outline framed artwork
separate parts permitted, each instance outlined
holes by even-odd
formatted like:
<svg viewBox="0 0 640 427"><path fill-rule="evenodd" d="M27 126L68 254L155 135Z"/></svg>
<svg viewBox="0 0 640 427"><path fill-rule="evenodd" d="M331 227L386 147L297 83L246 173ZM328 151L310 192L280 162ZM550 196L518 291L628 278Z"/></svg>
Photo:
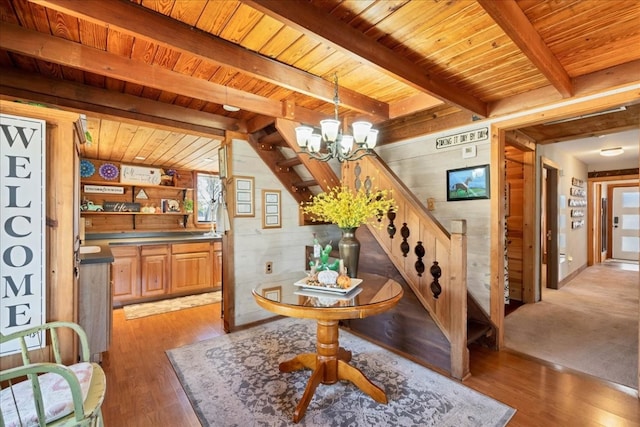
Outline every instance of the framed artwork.
<svg viewBox="0 0 640 427"><path fill-rule="evenodd" d="M234 215L237 217L255 217L254 200L254 177L243 177L239 176L234 178L234 202L235 210Z"/></svg>
<svg viewBox="0 0 640 427"><path fill-rule="evenodd" d="M281 295L282 287L280 286L275 286L277 287L267 288L263 289L263 297L267 299L279 302L281 301Z"/></svg>
<svg viewBox="0 0 640 427"><path fill-rule="evenodd" d="M447 170L447 201L455 201L479 199L490 199L490 183L489 164L485 165Z"/></svg>
<svg viewBox="0 0 640 427"><path fill-rule="evenodd" d="M223 146L218 149L219 176L222 180L223 179L228 177L227 153L227 148Z"/></svg>
<svg viewBox="0 0 640 427"><path fill-rule="evenodd" d="M263 211L262 226L264 228L281 228L281 194L280 190L262 190Z"/></svg>

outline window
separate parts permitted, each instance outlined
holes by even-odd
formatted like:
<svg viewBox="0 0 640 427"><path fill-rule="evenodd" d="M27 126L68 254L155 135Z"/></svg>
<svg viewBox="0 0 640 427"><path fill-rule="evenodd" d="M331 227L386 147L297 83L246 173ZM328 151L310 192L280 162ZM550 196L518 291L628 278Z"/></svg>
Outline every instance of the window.
<svg viewBox="0 0 640 427"><path fill-rule="evenodd" d="M219 200L221 189L221 185L219 177L216 175L196 172L196 190L197 194L196 203L196 209L197 215L196 220L196 224L210 224L216 222L216 211L217 203Z"/></svg>

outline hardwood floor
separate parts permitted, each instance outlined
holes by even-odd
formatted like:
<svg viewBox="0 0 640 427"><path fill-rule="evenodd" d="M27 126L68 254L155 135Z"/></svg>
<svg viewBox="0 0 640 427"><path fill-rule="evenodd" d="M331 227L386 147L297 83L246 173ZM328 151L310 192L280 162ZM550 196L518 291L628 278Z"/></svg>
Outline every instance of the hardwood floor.
<svg viewBox="0 0 640 427"><path fill-rule="evenodd" d="M196 426L200 425L165 353L167 350L223 334L219 303L200 307L128 321L124 319L122 309L114 310L112 346L102 362L107 376L107 394L102 408L106 427L118 426L135 427ZM470 353L472 376L463 384L518 409L508 426L640 426L640 403L635 390L616 386L566 371L505 351L499 353L480 347L472 347ZM249 420L239 421L241 425L251 425Z"/></svg>

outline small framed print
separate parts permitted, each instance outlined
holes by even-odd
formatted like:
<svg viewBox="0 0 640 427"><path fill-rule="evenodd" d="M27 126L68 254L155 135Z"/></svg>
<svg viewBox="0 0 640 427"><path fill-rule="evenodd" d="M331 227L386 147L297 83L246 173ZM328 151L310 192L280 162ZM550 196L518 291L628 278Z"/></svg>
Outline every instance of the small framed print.
<svg viewBox="0 0 640 427"><path fill-rule="evenodd" d="M255 217L254 200L254 177L239 177L234 177L234 200L235 210L234 215L237 217Z"/></svg>
<svg viewBox="0 0 640 427"><path fill-rule="evenodd" d="M228 177L227 156L227 151L226 147L220 147L218 150L219 175L219 178L224 179Z"/></svg>
<svg viewBox="0 0 640 427"><path fill-rule="evenodd" d="M275 287L267 288L263 289L263 297L270 300L278 302L281 302L281 294L282 288L281 286L277 286Z"/></svg>
<svg viewBox="0 0 640 427"><path fill-rule="evenodd" d="M262 190L263 211L262 226L264 228L281 228L281 194L280 190Z"/></svg>

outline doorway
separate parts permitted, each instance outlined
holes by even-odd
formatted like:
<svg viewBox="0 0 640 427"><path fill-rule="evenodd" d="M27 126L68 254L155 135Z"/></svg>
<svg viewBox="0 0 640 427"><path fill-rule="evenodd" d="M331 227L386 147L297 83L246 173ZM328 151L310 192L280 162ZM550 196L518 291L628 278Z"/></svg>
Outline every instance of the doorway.
<svg viewBox="0 0 640 427"><path fill-rule="evenodd" d="M543 159L542 164L541 183L540 187L542 192L541 196L540 241L541 254L540 273L540 297L543 288L558 289L558 281L560 257L559 249L558 222L558 187L559 167L555 164L547 159Z"/></svg>
<svg viewBox="0 0 640 427"><path fill-rule="evenodd" d="M611 231L607 234L609 241L607 253L607 257L621 260L638 261L640 250L640 216L637 211L640 207L640 191L637 185L633 184L613 184L608 187L608 198L611 202L608 204L607 229Z"/></svg>

